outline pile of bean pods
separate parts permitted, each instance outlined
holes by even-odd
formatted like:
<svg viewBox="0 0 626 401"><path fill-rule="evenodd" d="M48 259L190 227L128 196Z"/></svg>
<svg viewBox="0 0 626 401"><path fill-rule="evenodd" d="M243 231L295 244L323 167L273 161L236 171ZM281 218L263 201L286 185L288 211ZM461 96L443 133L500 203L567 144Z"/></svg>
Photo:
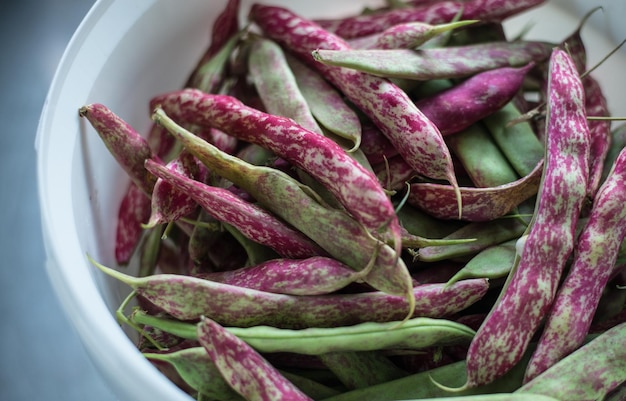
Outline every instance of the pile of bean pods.
<svg viewBox="0 0 626 401"><path fill-rule="evenodd" d="M213 25L210 43L183 87L155 96L147 106L153 123L149 132L139 133L105 105L95 103L80 107L79 116L86 118L131 180L119 209L114 268L89 259L98 269L130 286L130 294L117 311L117 320L140 333L137 347L160 371L196 400L404 400L433 398L479 400L623 400L626 396L626 155L626 126L611 121L607 101L588 64L580 27L548 42L506 37L502 21L544 2L540 0L389 1L384 7L333 19L310 19L285 8L254 3L242 27L239 0L229 0ZM136 263L138 275L123 271Z"/></svg>

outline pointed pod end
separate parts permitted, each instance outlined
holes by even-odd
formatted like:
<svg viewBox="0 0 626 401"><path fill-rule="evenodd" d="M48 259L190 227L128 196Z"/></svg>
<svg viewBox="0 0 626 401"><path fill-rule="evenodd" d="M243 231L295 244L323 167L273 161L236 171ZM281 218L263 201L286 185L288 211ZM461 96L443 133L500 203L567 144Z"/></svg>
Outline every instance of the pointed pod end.
<svg viewBox="0 0 626 401"><path fill-rule="evenodd" d="M90 105L85 105L81 107L80 107L78 111L79 117L84 117L88 114L90 107Z"/></svg>
<svg viewBox="0 0 626 401"><path fill-rule="evenodd" d="M449 387L442 384L437 381L429 374L428 376L433 385L444 391L452 393L457 393L466 390L470 388L470 386L469 382L467 382L463 385L460 387Z"/></svg>

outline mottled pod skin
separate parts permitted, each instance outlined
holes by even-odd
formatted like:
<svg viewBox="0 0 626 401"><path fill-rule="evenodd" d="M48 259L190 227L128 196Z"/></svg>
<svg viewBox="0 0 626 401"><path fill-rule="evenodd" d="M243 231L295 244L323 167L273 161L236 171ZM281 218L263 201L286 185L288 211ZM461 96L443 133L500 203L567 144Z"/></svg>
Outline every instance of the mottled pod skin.
<svg viewBox="0 0 626 401"><path fill-rule="evenodd" d="M79 116L86 118L98 134L109 151L135 184L150 196L156 180L143 166L144 160L153 158L159 160L154 155L148 143L138 132L119 116L102 104L95 103L83 106L79 110Z"/></svg>
<svg viewBox="0 0 626 401"><path fill-rule="evenodd" d="M607 400L606 395L626 382L626 323L622 323L607 330L560 361L544 372L515 391L516 394L542 395L554 397L563 400Z"/></svg>
<svg viewBox="0 0 626 401"><path fill-rule="evenodd" d="M587 223L578 238L573 263L564 281L560 286L536 349L526 371L525 381L531 380L580 346L588 332L603 291L613 271L623 241L626 235L626 150L622 150L615 163L612 172L597 192Z"/></svg>
<svg viewBox="0 0 626 401"><path fill-rule="evenodd" d="M217 323L208 318L203 318L197 327L197 333L200 344L205 348L213 363L230 386L247 400L270 401L274 400L313 401L306 395L288 380L262 356L255 350L243 341L239 339Z"/></svg>
<svg viewBox="0 0 626 401"><path fill-rule="evenodd" d="M314 177L339 200L347 210L373 234L395 239L394 243L399 245L400 239L399 223L391 201L372 173L352 158L336 143L328 138L308 130L295 123L290 119L265 113L245 105L235 98L228 96L207 94L197 90L189 89L156 96L151 102L152 107L161 106L166 113L179 123L188 123L216 127L242 140L264 146L279 156L284 158Z"/></svg>
<svg viewBox="0 0 626 401"><path fill-rule="evenodd" d="M141 238L143 231L142 224L147 223L150 216L150 198L157 179L143 167L144 160L153 159L160 162L160 158L153 152L148 141L141 136L137 131L119 116L102 104L95 103L83 106L79 110L79 116L86 118L98 134L109 151L131 180L118 210L115 244L115 259L121 266L128 263ZM153 134L157 136L156 129Z"/></svg>
<svg viewBox="0 0 626 401"><path fill-rule="evenodd" d="M522 357L532 337L551 307L563 268L574 247L575 229L585 197L588 177L589 134L584 105L584 91L580 77L570 57L563 50L555 49L552 54L549 67L548 100L545 166L534 217L525 240L518 244L521 255L498 299L470 345L467 356L467 381L465 387L474 387L489 383L508 372Z"/></svg>
<svg viewBox="0 0 626 401"><path fill-rule="evenodd" d="M460 13L460 20L500 21L540 4L546 0L466 0L464 1L442 1L410 7L394 9L370 14L347 17L339 19L316 20L323 28L343 38L356 38L381 32L397 24L414 21L418 21L433 24L438 24L450 22Z"/></svg>
<svg viewBox="0 0 626 401"><path fill-rule="evenodd" d="M174 186L161 178L157 178L156 182L153 189L151 199L151 215L146 227L152 227L157 225L176 221L180 218L187 215L196 210L198 204L185 192L176 190ZM188 152L182 152L178 157L167 163L165 167L180 175L200 181L203 181L206 176L206 169L193 155ZM162 168L161 164L152 162Z"/></svg>
<svg viewBox="0 0 626 401"><path fill-rule="evenodd" d="M262 325L284 328L300 329L310 327L328 327L345 326L368 322L390 322L405 319L409 306L406 296L396 296L377 291L352 294L333 294L313 296L297 296L271 293L234 286L184 275L160 274L138 278L114 270L91 260L97 268L135 289L137 293L176 319L194 321L204 315L226 326L248 327ZM444 288L444 283L419 285L412 288L416 303L412 317L423 317L442 318L461 311L480 300L488 291L489 285L486 279L468 279Z"/></svg>
<svg viewBox="0 0 626 401"><path fill-rule="evenodd" d="M114 252L115 261L120 265L124 265L128 264L141 238L143 231L143 224L147 223L150 217L151 211L151 201L144 191L140 188L132 181L130 181L124 196L120 204L118 211Z"/></svg>
<svg viewBox="0 0 626 401"><path fill-rule="evenodd" d="M410 22L398 24L386 29L382 32L364 37L354 39L349 41L350 47L354 48L385 49L415 49L436 36L446 32L477 22L470 20L434 25L422 22Z"/></svg>
<svg viewBox="0 0 626 401"><path fill-rule="evenodd" d="M326 66L342 67L380 77L416 80L424 81L434 79L464 78L488 70L505 67L520 67L532 62L538 62L543 61L549 57L552 45L543 42L533 41L516 41L510 42L501 41L494 42L432 48L426 48L418 50L406 49L393 49L389 50L373 49L356 49L320 47L312 51L312 55L315 61Z"/></svg>
<svg viewBox="0 0 626 401"><path fill-rule="evenodd" d="M310 189L286 174L273 168L251 165L233 156L226 154L183 128L166 115L162 109L157 109L152 118L160 123L213 172L231 181L247 192L264 207L280 217L313 240L332 256L357 270L362 270L373 263L372 269L363 280L377 289L398 295L408 296L410 305L414 304L411 291L412 283L407 267L398 252L366 230L363 225L343 210L325 207L312 193ZM317 134L304 131L317 138L324 138ZM401 247L401 240L396 240L395 245Z"/></svg>
<svg viewBox="0 0 626 401"><path fill-rule="evenodd" d="M460 220L479 222L492 220L508 213L525 200L536 194L540 184L543 167L543 163L541 160L530 174L515 181L498 186L485 188L467 187L461 187L460 191L463 205ZM458 219L455 200L456 196L453 187L449 185L433 183L411 183L407 202L412 205L418 207L433 216L442 219Z"/></svg>
<svg viewBox="0 0 626 401"><path fill-rule="evenodd" d="M320 295L334 292L363 277L364 272L358 272L335 259L323 256L313 256L302 259L288 259L284 258L274 259L252 266L225 272L213 272L201 274L196 276L209 280L267 292L297 295Z"/></svg>
<svg viewBox="0 0 626 401"><path fill-rule="evenodd" d="M388 80L354 70L327 66L320 63L311 63L311 52L320 49L346 50L350 47L345 41L323 29L310 20L299 16L288 10L283 8L255 4L252 8L250 14L251 19L258 24L265 34L280 43L309 63L319 71L374 122L384 135L391 141L398 151L417 172L427 177L449 181L454 187L458 187L450 153L437 127L423 115L404 91Z"/></svg>
<svg viewBox="0 0 626 401"><path fill-rule="evenodd" d="M214 187L192 179L149 160L145 163L147 169L181 193L193 200L195 205L200 205L212 217L236 227L244 236L258 243L268 246L285 257L301 258L325 254L323 250L315 243L298 231L287 225L281 220L257 205L246 201L224 188Z"/></svg>

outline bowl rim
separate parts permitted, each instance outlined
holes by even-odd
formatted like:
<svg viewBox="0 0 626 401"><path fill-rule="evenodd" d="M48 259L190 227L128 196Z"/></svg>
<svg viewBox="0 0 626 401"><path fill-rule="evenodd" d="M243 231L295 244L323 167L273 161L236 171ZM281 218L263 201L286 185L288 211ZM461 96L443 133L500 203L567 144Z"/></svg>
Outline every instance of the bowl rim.
<svg viewBox="0 0 626 401"><path fill-rule="evenodd" d="M45 268L61 308L75 330L91 361L110 387L113 393L121 399L150 400L163 398L171 400L186 401L192 399L168 379L145 358L120 327L107 305L95 282L95 274L89 274L88 269L70 269L74 265L88 263L75 229L77 217L72 204L72 157L54 155L54 145L47 133L53 132L58 126L58 120L67 116L68 110L64 110L62 98L77 94L76 103L86 99L90 88L71 89L67 84L68 75L86 61L80 52L92 33L113 8L121 3L114 0L96 0L74 32L61 57L48 90L39 120L35 142L37 165L37 186L43 241L45 253ZM156 4L158 0L149 0L136 5L134 12L139 14ZM78 144L78 137L66 135L63 139L63 146L68 146L75 150ZM116 28L120 28L125 23L116 21ZM77 116L77 110L70 110Z"/></svg>

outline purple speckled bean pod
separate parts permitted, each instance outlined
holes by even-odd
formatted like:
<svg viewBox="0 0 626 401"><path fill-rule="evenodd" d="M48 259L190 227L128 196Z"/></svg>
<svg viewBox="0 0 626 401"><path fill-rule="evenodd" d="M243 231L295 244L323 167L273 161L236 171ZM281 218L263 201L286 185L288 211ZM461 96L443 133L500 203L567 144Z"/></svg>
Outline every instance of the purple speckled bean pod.
<svg viewBox="0 0 626 401"><path fill-rule="evenodd" d="M574 261L566 277L560 286L549 314L536 349L526 370L525 381L531 380L580 346L588 332L603 291L613 271L621 245L626 235L626 150L623 150L615 162L613 171L599 189L594 201L587 223L579 236L576 244Z"/></svg>
<svg viewBox="0 0 626 401"><path fill-rule="evenodd" d="M460 190L463 201L462 214L461 219L468 221L488 221L502 216L509 212L522 202L536 194L539 188L543 169L543 163L541 160L532 172L528 175L510 183L489 188L461 187ZM458 219L454 189L449 185L433 183L411 183L407 202L412 205L418 207L433 216L442 219Z"/></svg>
<svg viewBox="0 0 626 401"><path fill-rule="evenodd" d="M451 21L460 13L460 20L500 21L543 3L546 0L465 0L463 1L444 1L412 7L394 9L370 14L335 19L315 20L323 28L343 38L351 38L360 37L383 31L391 26L406 22L417 21L433 24L445 23Z"/></svg>
<svg viewBox="0 0 626 401"><path fill-rule="evenodd" d="M326 254L321 248L301 233L288 226L272 214L252 203L245 201L228 190L223 188L210 186L168 169L150 160L146 160L146 168L161 179L165 181L187 197L192 199L214 218L227 223L235 227L246 237L254 241L270 247L284 257L301 258Z"/></svg>
<svg viewBox="0 0 626 401"><path fill-rule="evenodd" d="M499 68L478 73L458 84L433 96L416 101L417 106L439 129L443 136L461 131L503 107L518 93L521 88L527 72L534 67L534 62L527 65L519 68L509 67Z"/></svg>
<svg viewBox="0 0 626 401"><path fill-rule="evenodd" d="M364 281L376 288L397 295L401 294L407 296L410 306L414 304L411 291L412 284L409 272L399 253L367 231L363 225L343 210L326 207L310 189L281 171L271 168L251 165L223 152L189 132L169 118L162 109L157 109L153 115L154 120L167 127L169 132L178 138L185 147L215 173L229 180L246 191L262 205L316 242L332 256L357 270L361 270L370 264L373 257L374 265ZM317 134L302 131L318 138L325 138ZM401 240L397 240L393 243L401 248ZM401 232L397 233L401 239Z"/></svg>
<svg viewBox="0 0 626 401"><path fill-rule="evenodd" d="M102 104L95 103L83 106L79 110L79 116L86 118L98 134L112 155L134 183L149 196L157 179L145 169L143 164L146 159L153 159L161 162L153 153L148 143L138 132L119 116Z"/></svg>
<svg viewBox="0 0 626 401"><path fill-rule="evenodd" d="M151 216L145 228L153 227L159 224L173 222L183 217L188 215L197 209L197 203L186 192L177 190L171 183L161 178L157 178L151 197ZM179 156L168 163L165 167L180 175L203 182L208 172L205 166L200 163L191 153L183 151ZM163 168L159 163L151 162Z"/></svg>
<svg viewBox="0 0 626 401"><path fill-rule="evenodd" d="M239 141L234 137L218 129L212 127L204 132L197 134L208 142L212 144L222 151L230 154L234 154L238 149Z"/></svg>
<svg viewBox="0 0 626 401"><path fill-rule="evenodd" d="M118 211L114 254L116 262L120 265L126 265L130 260L142 236L143 230L143 224L147 223L150 217L151 209L150 205L151 203L150 198L132 181L130 181L120 204Z"/></svg>
<svg viewBox="0 0 626 401"><path fill-rule="evenodd" d="M153 122L148 130L148 133L146 139L150 148L155 155L164 161L168 160L168 156L175 146L175 139L163 128L154 123Z"/></svg>
<svg viewBox="0 0 626 401"><path fill-rule="evenodd" d="M288 380L262 356L250 346L229 332L223 327L209 318L203 318L197 327L198 340L205 349L219 372L230 386L247 400L270 401L274 400L313 401L305 394Z"/></svg>
<svg viewBox="0 0 626 401"><path fill-rule="evenodd" d="M604 162L611 146L611 125L610 121L596 120L590 120L588 123L591 137L590 158L590 173L587 192L588 199L593 199L600 185L604 166ZM610 115L606 98L598 81L590 75L583 77L583 82L585 90L585 100L586 112L588 116L607 117Z"/></svg>
<svg viewBox="0 0 626 401"><path fill-rule="evenodd" d="M551 396L563 400L582 400L587 401L604 400L609 393L626 381L626 322L608 330L564 358L547 370L515 391L516 394L526 394Z"/></svg>
<svg viewBox="0 0 626 401"><path fill-rule="evenodd" d="M500 296L469 346L467 358L467 381L464 387L474 387L491 382L511 369L522 357L532 337L551 307L564 266L574 247L575 230L585 197L588 177L589 134L584 105L584 91L580 77L570 57L562 50L554 49L549 66L545 165L534 216L528 232L518 244L520 256L516 265L509 276Z"/></svg>
<svg viewBox="0 0 626 401"><path fill-rule="evenodd" d="M467 25L477 22L473 20L464 20L455 22L434 25L422 22L410 22L398 24L386 29L380 33L359 38L349 41L350 46L355 49L410 49L415 49L436 36Z"/></svg>
<svg viewBox="0 0 626 401"><path fill-rule="evenodd" d="M379 77L353 70L326 66L320 63L311 63L319 71L332 83L353 103L362 110L393 144L398 151L417 172L429 178L447 180L454 188L458 188L450 153L437 127L423 115L406 93L390 81ZM345 41L323 29L310 20L299 16L284 8L255 4L251 9L250 16L253 21L258 24L265 34L282 44L305 60L311 61L311 52L320 49L346 50L350 47ZM458 199L460 213L460 195Z"/></svg>
<svg viewBox="0 0 626 401"><path fill-rule="evenodd" d="M595 194L602 181L604 162L611 145L611 125L610 121L597 120L588 120L591 140L590 157L590 172L587 193L587 197L592 202ZM607 101L602 88L597 80L591 75L587 75L582 78L585 93L585 103L587 116L606 117L610 115L608 108ZM584 74L587 68L587 54L586 47L581 34L582 28L590 16L601 7L597 7L588 12L587 14L579 24L575 31L564 40L561 45L571 56L579 73Z"/></svg>
<svg viewBox="0 0 626 401"><path fill-rule="evenodd" d="M385 159L391 159L393 156L398 155L398 151L385 135L373 124L367 121L362 124L362 130L360 148L367 158L369 162L373 165L384 163Z"/></svg>
<svg viewBox="0 0 626 401"><path fill-rule="evenodd" d="M378 182L375 175L349 156L340 146L330 139L305 129L288 118L267 114L249 107L232 97L228 96L206 94L197 90L192 89L172 92L152 98L151 107L159 106L176 121L216 127L240 139L263 146L296 165L316 179L333 194L346 209L375 236L391 239L399 250L400 244L399 223L390 199Z"/></svg>
<svg viewBox="0 0 626 401"><path fill-rule="evenodd" d="M137 293L176 319L193 321L205 315L226 326L248 327L262 325L286 328L327 327L346 326L366 322L394 322L405 319L409 305L406 297L386 294L378 291L352 294L333 294L313 296L297 296L271 293L224 284L189 276L160 274L139 278L125 274L102 265L91 259L92 263L107 274L135 289ZM417 285L412 290L416 303L412 317L425 317L442 318L460 312L480 300L490 288L486 279L467 279L445 288L445 283Z"/></svg>
<svg viewBox="0 0 626 401"><path fill-rule="evenodd" d="M204 273L196 276L204 279L266 292L295 295L318 295L334 292L362 278L367 271L366 270L358 272L344 264L332 258L321 256L315 256L302 259L273 259L256 265L230 271Z"/></svg>
<svg viewBox="0 0 626 401"><path fill-rule="evenodd" d="M363 72L380 77L419 80L462 78L471 76L480 72L503 67L517 67L524 66L531 62L541 62L548 58L553 45L537 41L500 41L495 42L472 44L435 48L426 48L418 50L406 49L392 49L388 50L374 49L357 49L318 47L312 51L313 58L320 64L330 67L343 67L358 72Z"/></svg>

